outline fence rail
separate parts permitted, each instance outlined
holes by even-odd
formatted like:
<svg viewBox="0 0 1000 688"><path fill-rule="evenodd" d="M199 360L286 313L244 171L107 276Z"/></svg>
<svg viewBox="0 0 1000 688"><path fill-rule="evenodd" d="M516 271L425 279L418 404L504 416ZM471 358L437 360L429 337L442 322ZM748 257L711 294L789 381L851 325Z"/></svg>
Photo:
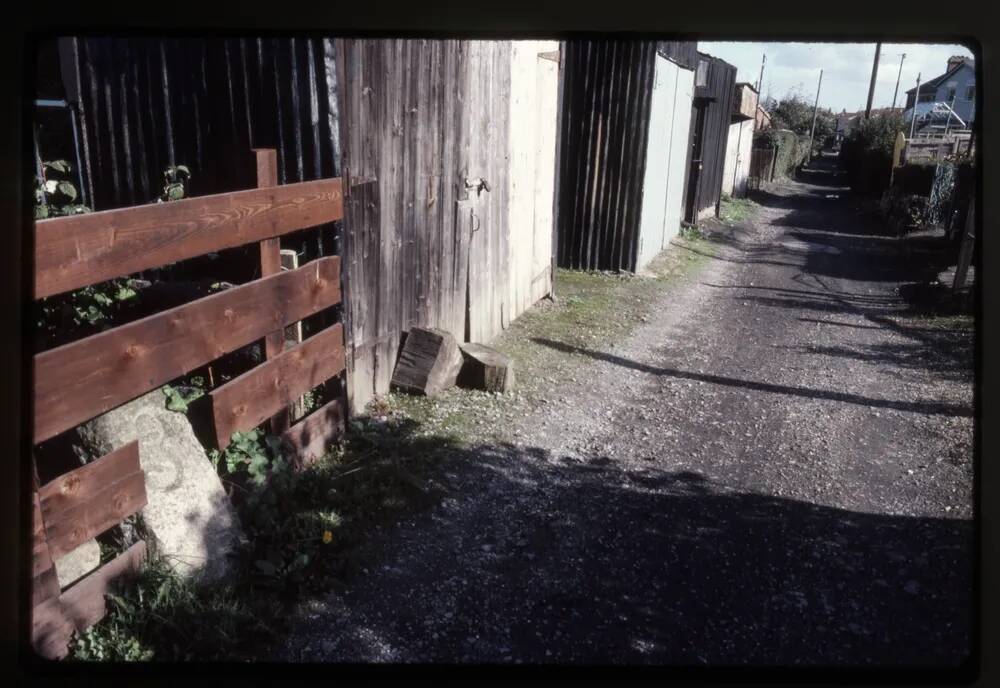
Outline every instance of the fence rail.
<svg viewBox="0 0 1000 688"><path fill-rule="evenodd" d="M217 447L226 447L233 432L248 430L272 419L271 430L281 435L300 462L316 457L344 427L344 398L337 398L289 427L287 408L303 394L345 372L343 327L338 323L285 350L284 328L341 302L340 257L322 257L294 270L281 271L279 236L343 218L341 179L335 178L278 186L274 150L258 150L256 158L258 189L41 221L35 224L35 299L42 298L228 248L259 242L261 278L40 353L34 357L33 442L43 442L257 340L265 343L266 361L209 392ZM120 578L136 571L146 552L142 542L65 590L60 590L53 561L137 512L146 502L144 475L140 467L138 442L132 442L89 464L35 488L33 525L32 644L45 657L64 657L71 632L83 630L104 617L104 595Z"/></svg>

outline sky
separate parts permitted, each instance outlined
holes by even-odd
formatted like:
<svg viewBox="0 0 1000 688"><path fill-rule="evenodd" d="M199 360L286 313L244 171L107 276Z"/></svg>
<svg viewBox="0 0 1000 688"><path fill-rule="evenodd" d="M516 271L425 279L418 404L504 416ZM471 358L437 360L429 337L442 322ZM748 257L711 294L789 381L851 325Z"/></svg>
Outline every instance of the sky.
<svg viewBox="0 0 1000 688"><path fill-rule="evenodd" d="M875 43L725 42L698 42L699 51L722 59L737 67L737 81L755 84L760 76L762 55L767 54L761 96L779 99L791 92L798 91L808 102L814 102L821 68L823 73L819 105L837 112L863 110L866 103L875 51ZM972 56L971 50L960 45L934 44L883 44L872 107L889 107L892 103L902 52L906 55L902 68L896 106L905 105L905 92L915 86L919 71L923 82L946 72L948 58L953 55Z"/></svg>

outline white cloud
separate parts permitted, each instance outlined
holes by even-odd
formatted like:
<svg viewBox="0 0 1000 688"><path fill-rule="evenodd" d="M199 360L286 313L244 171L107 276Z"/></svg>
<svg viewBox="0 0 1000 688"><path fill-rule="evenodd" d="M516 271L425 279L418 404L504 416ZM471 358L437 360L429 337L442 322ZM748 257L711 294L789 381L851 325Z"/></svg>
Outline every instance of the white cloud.
<svg viewBox="0 0 1000 688"><path fill-rule="evenodd" d="M815 98L820 69L824 71L819 103L821 107L828 107L836 111L863 109L866 102L875 50L875 43L831 43L699 42L699 50L727 61L737 67L737 80L756 83L760 73L762 55L766 54L762 94L780 98L796 88L808 100ZM928 44L883 44L876 82L873 107L886 107L891 105L898 75L900 76L897 106L905 101L905 91L915 86L918 71L922 80L933 78L945 72L948 57L955 55L972 55L970 50L960 45ZM901 73L899 68L901 52L906 54Z"/></svg>

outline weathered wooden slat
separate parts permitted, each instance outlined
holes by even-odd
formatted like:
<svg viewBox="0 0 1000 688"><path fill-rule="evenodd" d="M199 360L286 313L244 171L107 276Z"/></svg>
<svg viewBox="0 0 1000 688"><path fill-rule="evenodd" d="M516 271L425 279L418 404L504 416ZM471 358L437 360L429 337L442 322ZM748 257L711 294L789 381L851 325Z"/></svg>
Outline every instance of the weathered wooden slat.
<svg viewBox="0 0 1000 688"><path fill-rule="evenodd" d="M135 513L147 503L144 475L142 471L136 471L121 478L94 493L89 499L58 513L54 520L46 519L46 528L51 556L56 559L72 551L82 544L121 522L125 518Z"/></svg>
<svg viewBox="0 0 1000 688"><path fill-rule="evenodd" d="M32 645L38 654L48 659L56 659L65 656L67 652L67 643L74 628L63 612L63 608L59 599L60 588L52 557L49 552L38 492L33 492L32 544L31 619L32 629L31 633Z"/></svg>
<svg viewBox="0 0 1000 688"><path fill-rule="evenodd" d="M284 272L224 291L37 355L34 360L34 442L40 442L90 419L242 346L249 344L276 329L297 321L340 301L339 256L320 258L297 270Z"/></svg>
<svg viewBox="0 0 1000 688"><path fill-rule="evenodd" d="M233 432L247 431L259 425L281 408L289 405L298 397L342 371L344 366L343 327L338 323L308 339L300 345L285 352L212 391L210 395L217 442L220 449L228 446Z"/></svg>
<svg viewBox="0 0 1000 688"><path fill-rule="evenodd" d="M278 185L277 155L276 149L253 149L257 188L270 188ZM270 238L259 243L261 276L265 277L282 272L280 238ZM279 355L284 348L284 332L282 327L267 334L264 343L265 358L269 359ZM272 432L279 434L288 428L290 418L288 409L282 409L270 419Z"/></svg>
<svg viewBox="0 0 1000 688"><path fill-rule="evenodd" d="M61 518L64 512L85 504L110 485L124 477L140 471L139 452L138 441L133 441L97 459L60 476L41 487L38 492L42 516L48 524Z"/></svg>
<svg viewBox="0 0 1000 688"><path fill-rule="evenodd" d="M50 552L46 535L39 496L36 491L33 495L32 546L32 607L38 604L44 599L58 597L60 589L57 574L54 567L53 557Z"/></svg>
<svg viewBox="0 0 1000 688"><path fill-rule="evenodd" d="M299 466L305 466L322 456L334 439L343 434L345 419L343 399L334 399L297 422L282 434L282 440L295 456Z"/></svg>
<svg viewBox="0 0 1000 688"><path fill-rule="evenodd" d="M37 654L46 659L54 660L64 658L68 653L68 644L73 633L76 629L71 619L66 616L61 599L57 596L48 598L33 606L31 614L32 628L31 632L32 646Z"/></svg>
<svg viewBox="0 0 1000 688"><path fill-rule="evenodd" d="M333 178L134 207L39 221L35 225L35 279L34 298L38 299L140 271L213 252L275 237L297 230L342 219L343 209L340 178Z"/></svg>
<svg viewBox="0 0 1000 688"><path fill-rule="evenodd" d="M139 541L117 557L70 587L59 596L63 613L78 632L82 632L102 619L106 613L105 595L113 590L116 585L125 579L137 575L146 557L146 542Z"/></svg>

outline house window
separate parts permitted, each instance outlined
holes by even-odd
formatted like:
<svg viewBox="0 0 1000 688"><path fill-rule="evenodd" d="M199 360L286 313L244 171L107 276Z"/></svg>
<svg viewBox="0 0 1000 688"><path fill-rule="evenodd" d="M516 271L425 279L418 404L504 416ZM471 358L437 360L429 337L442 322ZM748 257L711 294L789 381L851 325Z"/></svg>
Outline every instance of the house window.
<svg viewBox="0 0 1000 688"><path fill-rule="evenodd" d="M919 98L919 102L933 102L935 98L934 93L921 93Z"/></svg>
<svg viewBox="0 0 1000 688"><path fill-rule="evenodd" d="M966 88L965 99L971 101L975 99L975 85L968 85Z"/></svg>
<svg viewBox="0 0 1000 688"><path fill-rule="evenodd" d="M956 97L956 90L953 86L947 90L947 102L952 102Z"/></svg>

